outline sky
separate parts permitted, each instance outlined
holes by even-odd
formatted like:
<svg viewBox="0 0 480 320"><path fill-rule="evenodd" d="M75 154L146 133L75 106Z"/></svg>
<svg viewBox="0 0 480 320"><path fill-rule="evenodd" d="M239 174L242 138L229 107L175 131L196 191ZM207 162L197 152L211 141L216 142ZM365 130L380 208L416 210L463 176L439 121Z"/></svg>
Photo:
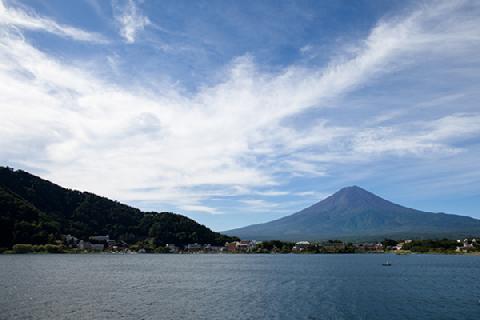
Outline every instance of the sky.
<svg viewBox="0 0 480 320"><path fill-rule="evenodd" d="M0 165L22 169L69 188L96 193L148 211L171 211L184 214L218 231L269 221L298 211L317 202L345 186L357 185L396 203L426 211L443 212L480 217L480 1L133 1L0 0Z"/></svg>

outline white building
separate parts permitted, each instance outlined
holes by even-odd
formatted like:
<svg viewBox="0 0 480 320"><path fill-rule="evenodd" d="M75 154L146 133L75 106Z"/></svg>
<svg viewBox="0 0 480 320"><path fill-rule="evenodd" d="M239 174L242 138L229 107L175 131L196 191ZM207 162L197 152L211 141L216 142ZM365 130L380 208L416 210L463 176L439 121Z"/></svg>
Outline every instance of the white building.
<svg viewBox="0 0 480 320"><path fill-rule="evenodd" d="M310 246L310 242L306 241L298 241L300 242L296 242L295 246L291 249L294 251L298 251L300 252L305 250Z"/></svg>

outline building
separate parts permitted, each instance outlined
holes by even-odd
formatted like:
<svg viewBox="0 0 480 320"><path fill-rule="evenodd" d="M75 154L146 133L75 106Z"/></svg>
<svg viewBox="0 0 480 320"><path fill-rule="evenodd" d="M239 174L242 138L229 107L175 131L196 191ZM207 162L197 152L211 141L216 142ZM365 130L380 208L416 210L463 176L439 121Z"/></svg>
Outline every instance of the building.
<svg viewBox="0 0 480 320"><path fill-rule="evenodd" d="M471 243L467 240L469 239L464 239L463 244L463 249L472 249L474 247L473 243Z"/></svg>
<svg viewBox="0 0 480 320"><path fill-rule="evenodd" d="M89 242L83 241L85 240L80 240L78 246L78 248L82 250L86 250L90 249L90 247L91 243Z"/></svg>
<svg viewBox="0 0 480 320"><path fill-rule="evenodd" d="M209 244L207 244L203 246L203 252L208 253L219 253L224 251L225 249L225 247L221 246L216 246Z"/></svg>
<svg viewBox="0 0 480 320"><path fill-rule="evenodd" d="M106 244L108 248L114 248L112 247L117 246L117 244L115 240L109 240L105 242L107 243Z"/></svg>
<svg viewBox="0 0 480 320"><path fill-rule="evenodd" d="M82 240L80 240L78 246L79 249L84 250L102 251L105 249L105 245L103 244L95 244Z"/></svg>
<svg viewBox="0 0 480 320"><path fill-rule="evenodd" d="M105 248L104 244L92 244L94 243L90 244L90 249L94 251L103 251Z"/></svg>
<svg viewBox="0 0 480 320"><path fill-rule="evenodd" d="M251 248L250 241L246 240L242 240L238 242L236 242L236 250L239 252L248 252L250 249Z"/></svg>
<svg viewBox="0 0 480 320"><path fill-rule="evenodd" d="M201 244L195 243L193 244L189 244L186 246L186 250L189 252L199 252L203 250L203 246Z"/></svg>
<svg viewBox="0 0 480 320"><path fill-rule="evenodd" d="M104 235L106 236L90 236L89 239L91 241L104 242L102 241L108 242L110 240L109 235Z"/></svg>
<svg viewBox="0 0 480 320"><path fill-rule="evenodd" d="M237 244L237 242L227 242L226 244L225 242L225 247L227 252L233 253L237 252L236 246Z"/></svg>
<svg viewBox="0 0 480 320"><path fill-rule="evenodd" d="M68 242L72 242L76 243L78 242L78 238L75 237L69 234L64 236L65 237L65 241Z"/></svg>
<svg viewBox="0 0 480 320"><path fill-rule="evenodd" d="M335 252L339 251L344 250L346 246L345 245L343 242L339 241L329 241L322 243L322 245L323 249L328 252Z"/></svg>
<svg viewBox="0 0 480 320"><path fill-rule="evenodd" d="M236 242L236 247L237 251L242 252L251 252L256 248L257 244L256 240L242 240L238 242Z"/></svg>
<svg viewBox="0 0 480 320"><path fill-rule="evenodd" d="M166 244L166 246L165 246L167 250L169 250L170 253L176 253L180 250L179 249L175 244Z"/></svg>
<svg viewBox="0 0 480 320"><path fill-rule="evenodd" d="M257 245L258 244L262 242L258 242L255 240L240 240L242 241L227 242L224 247L219 247L220 251L223 252L225 251L233 253L240 252L252 252L256 249Z"/></svg>
<svg viewBox="0 0 480 320"><path fill-rule="evenodd" d="M292 249L292 251L299 252L301 252L307 250L310 246L310 242L306 241L300 241L295 244L295 245Z"/></svg>
<svg viewBox="0 0 480 320"><path fill-rule="evenodd" d="M79 239L69 234L64 236L64 241L65 245L66 245L71 248L76 247L78 246L79 240Z"/></svg>

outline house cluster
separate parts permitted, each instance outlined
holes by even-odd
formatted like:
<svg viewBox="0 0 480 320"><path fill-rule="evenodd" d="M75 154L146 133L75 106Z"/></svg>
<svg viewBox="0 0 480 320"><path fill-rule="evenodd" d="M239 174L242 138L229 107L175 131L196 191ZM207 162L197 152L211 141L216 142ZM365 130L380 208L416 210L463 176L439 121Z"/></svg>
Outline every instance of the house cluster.
<svg viewBox="0 0 480 320"><path fill-rule="evenodd" d="M217 246L209 244L203 244L195 243L182 246L171 244L166 244L165 247L166 251L161 252L180 253L222 253L231 252L229 253L241 252L245 253L250 252L254 252L257 246L261 242L253 240L244 240L227 243L223 246ZM63 235L63 241L66 247L73 249L78 249L84 251L104 251L115 252L134 253L128 246L126 242L110 239L109 235L91 236L86 240L79 239L71 235ZM138 253L144 253L148 251L141 247L135 251Z"/></svg>
<svg viewBox="0 0 480 320"><path fill-rule="evenodd" d="M395 251L412 250L412 240L394 241L376 242L354 243L347 243L337 240L333 240L312 243L308 241L299 241L295 243L276 241L269 241L265 242L253 240L244 240L228 242L221 246L195 243L184 245L169 244L157 247L140 244L137 244L129 248L126 242L110 239L109 235L97 235L88 237L88 240L79 239L71 235L63 235L63 243L65 247L86 251L101 252L106 251L114 253L142 253L151 252L164 253L168 252L173 253L291 253L379 253ZM480 250L480 240L478 241L474 238L469 239L457 240L456 252L468 252Z"/></svg>
<svg viewBox="0 0 480 320"><path fill-rule="evenodd" d="M384 252L384 247L382 243L367 243L347 244L341 241L329 241L318 243L313 244L307 241L299 241L293 246L292 251L297 253L302 252L321 252L326 253L349 252L360 252L358 253L367 252Z"/></svg>
<svg viewBox="0 0 480 320"><path fill-rule="evenodd" d="M395 243L397 244L387 245L381 250L392 251L399 251L404 250L404 248L405 244L409 244L412 243L413 240L404 240L400 241ZM381 245L380 243L376 245Z"/></svg>
<svg viewBox="0 0 480 320"><path fill-rule="evenodd" d="M64 235L64 243L70 248L76 248L81 250L94 251L103 251L107 249L111 251L124 251L128 249L128 245L122 241L118 241L110 239L109 235L101 236L90 236L87 241L79 239L71 235Z"/></svg>
<svg viewBox="0 0 480 320"><path fill-rule="evenodd" d="M227 242L225 245L225 251L231 253L246 253L253 252L256 250L257 246L261 244L262 243L261 241L251 240L240 240L242 241Z"/></svg>
<svg viewBox="0 0 480 320"><path fill-rule="evenodd" d="M300 242L296 242L292 249L293 252L303 252L308 250L311 246L311 245L309 241L298 241Z"/></svg>
<svg viewBox="0 0 480 320"><path fill-rule="evenodd" d="M295 243L295 244L292 248L292 252L296 253L305 252L316 252L320 251L325 252L336 252L344 250L346 247L345 243L338 241L331 241L319 243L311 243L308 241L300 241Z"/></svg>
<svg viewBox="0 0 480 320"><path fill-rule="evenodd" d="M384 245L381 243L362 243L358 244L354 244L355 253L356 252L361 253L366 252L381 253L385 251Z"/></svg>
<svg viewBox="0 0 480 320"><path fill-rule="evenodd" d="M216 246L209 244L201 244L196 243L192 244L188 244L183 248L183 252L188 253L220 253L225 251L225 247L221 246ZM176 251L170 251L173 252L179 252L179 251L178 247ZM169 246L168 244L167 247Z"/></svg>
<svg viewBox="0 0 480 320"><path fill-rule="evenodd" d="M173 245L167 245L166 248L170 249L170 252L177 253L179 252L188 253L245 253L254 252L258 246L261 242L254 240L243 240L239 241L228 242L223 246L216 246L209 244L200 244L196 243L192 244L189 244L182 248L179 248Z"/></svg>
<svg viewBox="0 0 480 320"><path fill-rule="evenodd" d="M476 238L470 239L465 238L462 242L462 240L457 240L457 244L458 244L456 248L456 252L468 252L473 250L477 247L480 246L480 242L477 242Z"/></svg>
<svg viewBox="0 0 480 320"><path fill-rule="evenodd" d="M411 243L413 241L411 240L405 240L401 242L399 242L394 246L392 248L388 248L392 250L398 251L402 250L404 245L407 244Z"/></svg>

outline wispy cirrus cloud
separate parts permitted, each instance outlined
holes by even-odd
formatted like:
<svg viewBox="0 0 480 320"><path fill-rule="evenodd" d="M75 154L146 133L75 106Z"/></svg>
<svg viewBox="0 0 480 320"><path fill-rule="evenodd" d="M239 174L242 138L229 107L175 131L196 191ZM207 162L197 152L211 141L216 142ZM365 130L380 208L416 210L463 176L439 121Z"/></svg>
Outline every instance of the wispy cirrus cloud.
<svg viewBox="0 0 480 320"><path fill-rule="evenodd" d="M348 44L349 50L340 52L325 65L309 67L293 64L276 71L264 71L250 54L232 60L217 82L188 93L173 86L165 86L153 92L146 86L107 81L89 68L62 61L38 48L8 28L6 23L0 26L4 37L0 38L0 83L10 83L0 88L0 160L9 164L44 172L44 176L66 186L90 191L125 201L155 202L159 205L173 203L181 210L214 214L223 212L205 201L215 197L244 197L234 203L258 210L281 210L281 204L274 204L261 198L286 195L280 188L294 177L327 177L335 166L362 161L371 163L383 157L439 157L460 152L466 149L458 142L480 133L479 112L452 112L446 115L430 116L418 122L398 122L378 127L379 113L385 115L382 107L365 121L340 121L338 117L345 110L335 106L359 90L393 74L412 67L426 55L447 69L452 57L469 57L478 51L479 21L472 11L480 12L479 6L461 3L434 4L417 8L407 15L380 21L363 40ZM129 44L135 41L137 32L148 24L150 20L141 14L132 0L121 6L115 2L116 18L121 27L121 35ZM38 22L36 17L9 8L8 18L25 27ZM313 112L333 110L338 110L334 116L318 116L316 121L296 122L294 118ZM64 36L68 27L52 27L45 23L39 29ZM293 195L311 197L314 191L302 191ZM417 79L413 72L402 74L410 80ZM80 39L81 30L74 29L76 39ZM440 48L447 40L448 46Z"/></svg>
<svg viewBox="0 0 480 320"><path fill-rule="evenodd" d="M34 13L18 8L6 6L3 0L0 0L0 25L19 28L19 29L41 31L53 33L57 35L75 40L82 41L100 43L106 43L108 40L98 33L85 31L81 29L66 25L60 24L49 18L40 16Z"/></svg>
<svg viewBox="0 0 480 320"><path fill-rule="evenodd" d="M112 3L115 18L120 28L120 34L124 39L128 43L134 43L136 39L138 32L142 31L147 26L151 24L150 20L144 15L138 7L134 0L126 0L122 1L118 0L114 0Z"/></svg>

